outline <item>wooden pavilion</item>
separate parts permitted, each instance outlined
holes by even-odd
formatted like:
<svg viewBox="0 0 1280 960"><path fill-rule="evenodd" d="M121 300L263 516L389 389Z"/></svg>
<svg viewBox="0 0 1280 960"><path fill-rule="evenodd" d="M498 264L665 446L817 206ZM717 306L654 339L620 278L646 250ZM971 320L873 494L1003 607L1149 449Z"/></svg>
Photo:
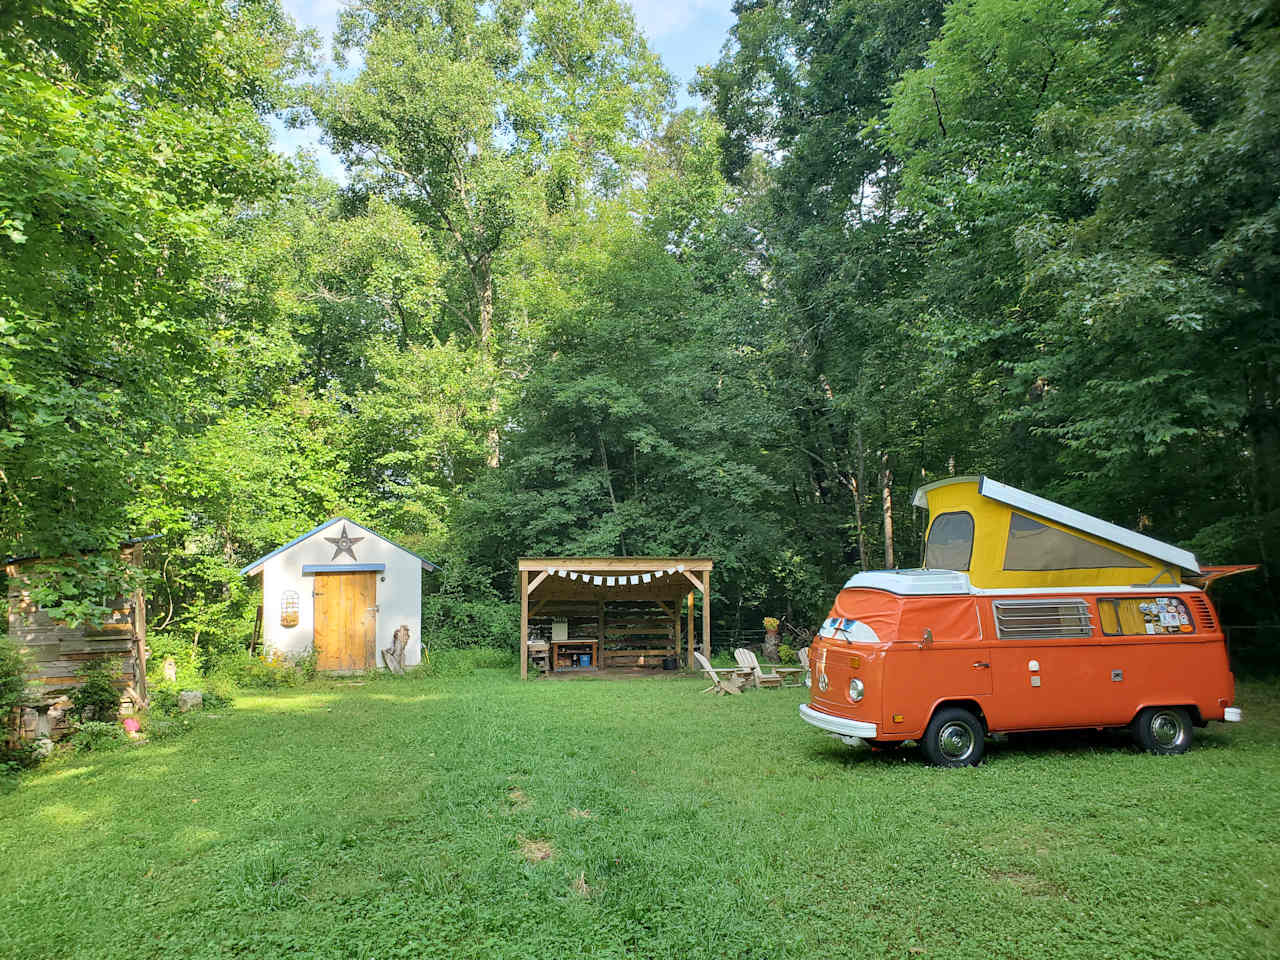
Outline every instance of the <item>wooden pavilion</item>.
<svg viewBox="0 0 1280 960"><path fill-rule="evenodd" d="M521 558L518 565L521 602L521 678L527 677L532 654L539 667L550 671L618 667L662 667L665 660L691 662L694 649L694 595L702 594L701 651L710 655L710 610L708 600L713 559L705 557L561 557L557 558Z"/></svg>

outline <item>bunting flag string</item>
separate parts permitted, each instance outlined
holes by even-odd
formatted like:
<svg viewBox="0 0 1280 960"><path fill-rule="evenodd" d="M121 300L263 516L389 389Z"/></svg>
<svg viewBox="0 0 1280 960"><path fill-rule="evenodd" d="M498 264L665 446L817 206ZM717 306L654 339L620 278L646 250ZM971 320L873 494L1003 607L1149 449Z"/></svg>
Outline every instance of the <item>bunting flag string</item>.
<svg viewBox="0 0 1280 960"><path fill-rule="evenodd" d="M622 586L631 586L652 583L654 580L684 572L684 564L634 574L618 575L596 575L567 569L555 568L548 570L547 574L574 581L580 580L584 584L609 587Z"/></svg>

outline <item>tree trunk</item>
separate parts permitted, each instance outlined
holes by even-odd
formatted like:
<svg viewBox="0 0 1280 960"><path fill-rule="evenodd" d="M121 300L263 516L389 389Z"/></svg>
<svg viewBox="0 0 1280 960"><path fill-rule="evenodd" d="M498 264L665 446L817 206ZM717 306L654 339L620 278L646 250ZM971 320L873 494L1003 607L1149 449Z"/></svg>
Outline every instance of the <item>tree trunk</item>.
<svg viewBox="0 0 1280 960"><path fill-rule="evenodd" d="M884 525L885 557L885 567L892 570L895 566L893 532L892 501L891 485L893 477L889 465L889 457L887 451L882 455L881 466L882 464L881 477Z"/></svg>
<svg viewBox="0 0 1280 960"><path fill-rule="evenodd" d="M618 503L616 499L603 436L601 432L597 430L597 435L600 449L602 466L607 484L607 488L614 514L617 515L618 509ZM627 556L624 534L619 529L619 541L621 556Z"/></svg>
<svg viewBox="0 0 1280 960"><path fill-rule="evenodd" d="M858 559L859 569L863 571L867 569L866 561L867 555L866 551L865 534L860 502L861 492L864 488L863 484L864 466L864 454L862 436L860 427L855 427L855 436L856 452L857 460L856 471L852 479L855 510L855 518L859 555Z"/></svg>
<svg viewBox="0 0 1280 960"><path fill-rule="evenodd" d="M492 357L493 317L493 281L491 265L487 256L477 259L474 269L474 277L477 295L479 318L479 351L483 362L488 363ZM494 421L487 435L487 464L491 469L499 466L500 442L498 420L500 406L496 382L489 400L490 412Z"/></svg>

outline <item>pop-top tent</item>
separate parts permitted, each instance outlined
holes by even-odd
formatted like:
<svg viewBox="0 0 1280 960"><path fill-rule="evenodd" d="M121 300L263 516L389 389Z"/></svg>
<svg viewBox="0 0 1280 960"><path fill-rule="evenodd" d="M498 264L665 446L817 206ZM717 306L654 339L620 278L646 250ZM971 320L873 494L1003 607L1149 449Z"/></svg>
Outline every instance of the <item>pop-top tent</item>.
<svg viewBox="0 0 1280 960"><path fill-rule="evenodd" d="M1172 584L1205 581L1226 568L1201 568L1194 553L982 476L949 478L918 488L913 503L930 511L924 562L925 568L966 572L972 585L979 588L1035 588Z"/></svg>

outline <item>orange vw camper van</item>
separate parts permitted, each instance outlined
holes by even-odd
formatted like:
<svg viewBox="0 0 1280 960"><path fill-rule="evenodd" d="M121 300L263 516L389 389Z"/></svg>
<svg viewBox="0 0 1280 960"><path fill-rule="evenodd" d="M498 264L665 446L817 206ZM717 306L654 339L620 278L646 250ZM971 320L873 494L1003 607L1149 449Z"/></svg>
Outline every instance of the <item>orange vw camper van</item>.
<svg viewBox="0 0 1280 960"><path fill-rule="evenodd" d="M987 734L1078 728L1130 728L1142 747L1159 754L1183 753L1190 745L1193 727L1215 721L1240 721L1223 634L1203 586L1216 576L1249 568L1200 568L1192 553L983 477L960 477L921 487L914 502L930 511L924 569L860 572L846 582L809 653L811 701L799 708L804 720L849 742L862 739L874 745L915 739L931 762L945 767L978 764Z"/></svg>

